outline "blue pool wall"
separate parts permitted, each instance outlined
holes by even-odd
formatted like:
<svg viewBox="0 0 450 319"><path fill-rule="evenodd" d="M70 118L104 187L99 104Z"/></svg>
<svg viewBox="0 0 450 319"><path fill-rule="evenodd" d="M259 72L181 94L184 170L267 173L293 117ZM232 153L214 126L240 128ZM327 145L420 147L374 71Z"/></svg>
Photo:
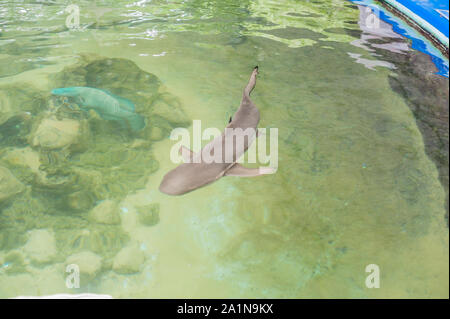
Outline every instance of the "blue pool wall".
<svg viewBox="0 0 450 319"><path fill-rule="evenodd" d="M374 13L382 20L392 25L393 31L411 40L411 48L417 50L429 55L436 66L438 70L437 74L449 78L449 60L442 53L439 49L435 47L432 43L416 30L410 26L404 21L383 7L371 0L348 0L356 4L365 6L371 8ZM445 8L445 5L443 1L435 0L431 2L439 2L439 9ZM446 33L448 37L448 21L447 23ZM446 6L448 11L448 1L446 1ZM432 0L426 0L425 3L426 3Z"/></svg>

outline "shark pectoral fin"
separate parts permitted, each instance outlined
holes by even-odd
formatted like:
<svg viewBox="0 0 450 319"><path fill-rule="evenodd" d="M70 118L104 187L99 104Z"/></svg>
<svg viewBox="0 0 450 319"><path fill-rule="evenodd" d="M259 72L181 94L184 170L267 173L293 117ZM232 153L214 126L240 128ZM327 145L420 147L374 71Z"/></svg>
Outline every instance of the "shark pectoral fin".
<svg viewBox="0 0 450 319"><path fill-rule="evenodd" d="M270 167L248 168L243 166L239 164L235 164L235 165L225 172L224 176L233 176L248 177L252 177L269 174L272 174L276 172L276 169Z"/></svg>
<svg viewBox="0 0 450 319"><path fill-rule="evenodd" d="M179 150L179 152L182 156L184 163L189 163L193 162L193 158L196 154L191 150L184 146L181 146Z"/></svg>

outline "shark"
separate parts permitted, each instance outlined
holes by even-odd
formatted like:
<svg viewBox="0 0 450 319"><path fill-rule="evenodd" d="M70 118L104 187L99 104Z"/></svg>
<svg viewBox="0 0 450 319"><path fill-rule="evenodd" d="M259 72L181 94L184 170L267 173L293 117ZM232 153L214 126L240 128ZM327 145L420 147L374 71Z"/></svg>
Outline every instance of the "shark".
<svg viewBox="0 0 450 319"><path fill-rule="evenodd" d="M103 119L115 121L119 122L123 126L129 127L132 131L139 131L145 127L145 121L143 117L135 112L135 107L132 102L122 97L113 94L108 91L96 88L86 87L68 87L64 88L56 88L51 91L52 95L68 97L73 99L75 103L79 105L81 109L86 110L94 109Z"/></svg>
<svg viewBox="0 0 450 319"><path fill-rule="evenodd" d="M269 167L249 168L237 163L238 159L246 152L251 144L257 136L257 127L260 120L260 112L250 98L250 94L255 86L259 69L257 65L253 70L248 83L244 89L242 100L238 109L231 118L223 133L215 138L210 142L199 152L195 153L182 145L179 151L184 159L184 162L166 174L163 178L159 188L160 192L170 195L182 195L212 183L225 176L251 177L275 173L276 169ZM218 161L205 160L205 155L218 154L222 160ZM234 147L241 144L244 147Z"/></svg>

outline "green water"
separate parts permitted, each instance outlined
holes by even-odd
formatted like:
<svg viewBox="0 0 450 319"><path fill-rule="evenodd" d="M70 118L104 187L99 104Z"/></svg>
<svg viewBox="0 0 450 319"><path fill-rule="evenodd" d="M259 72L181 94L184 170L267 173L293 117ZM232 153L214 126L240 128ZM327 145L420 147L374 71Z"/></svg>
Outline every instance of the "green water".
<svg viewBox="0 0 450 319"><path fill-rule="evenodd" d="M211 297L360 298L448 298L448 230L445 219L445 192L439 181L436 167L426 154L422 135L404 98L392 90L388 77L396 77L395 62L353 45L360 37L358 8L348 1L256 1L96 1L76 1L80 9L80 31L65 28L67 2L0 1L0 209L0 297L90 292L118 297L159 298ZM192 120L200 118L203 127L223 128L239 105L242 91L255 64L261 69L252 97L261 112L260 127L279 129L279 168L276 174L249 179L229 177L180 197L170 197L157 191L163 175L176 166L169 157L174 142L167 138L173 128L182 126L192 131ZM51 96L50 89L68 86L90 86L108 90L132 101L148 125L140 132L132 132L91 112L87 113ZM81 273L80 289L66 287L66 264L78 263ZM365 267L371 263L380 267L380 288L367 288ZM383 63L371 70L364 59ZM359 61L348 53L361 55Z"/></svg>

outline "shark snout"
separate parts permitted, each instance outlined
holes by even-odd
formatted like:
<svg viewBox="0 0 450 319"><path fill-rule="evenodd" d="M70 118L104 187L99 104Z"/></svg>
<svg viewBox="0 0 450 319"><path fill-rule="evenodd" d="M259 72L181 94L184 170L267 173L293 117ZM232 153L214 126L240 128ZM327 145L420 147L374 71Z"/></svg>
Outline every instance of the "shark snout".
<svg viewBox="0 0 450 319"><path fill-rule="evenodd" d="M168 195L180 195L185 193L186 192L184 188L167 178L164 178L159 187L159 190L163 193L167 194Z"/></svg>
<svg viewBox="0 0 450 319"><path fill-rule="evenodd" d="M191 178L185 178L185 173L184 169L178 168L172 171L171 171L165 175L158 189L163 193L170 195L181 195L193 190Z"/></svg>

